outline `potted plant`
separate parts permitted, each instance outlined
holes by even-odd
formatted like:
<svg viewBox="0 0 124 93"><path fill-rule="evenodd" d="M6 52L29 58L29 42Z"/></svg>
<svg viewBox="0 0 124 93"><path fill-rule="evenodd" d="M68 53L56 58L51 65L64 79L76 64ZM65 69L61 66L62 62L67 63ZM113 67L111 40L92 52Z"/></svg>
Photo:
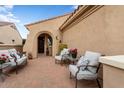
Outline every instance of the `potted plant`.
<svg viewBox="0 0 124 93"><path fill-rule="evenodd" d="M61 52L64 48L68 48L67 44L61 44L63 43L59 44L58 53L59 56Z"/></svg>
<svg viewBox="0 0 124 93"><path fill-rule="evenodd" d="M32 59L32 55L29 51L28 55L28 59Z"/></svg>
<svg viewBox="0 0 124 93"><path fill-rule="evenodd" d="M4 54L1 54L0 57L0 63L1 65L7 61L8 60L8 56Z"/></svg>
<svg viewBox="0 0 124 93"><path fill-rule="evenodd" d="M77 56L77 49L75 47L74 49L70 49L69 51L72 57L72 58L76 58Z"/></svg>

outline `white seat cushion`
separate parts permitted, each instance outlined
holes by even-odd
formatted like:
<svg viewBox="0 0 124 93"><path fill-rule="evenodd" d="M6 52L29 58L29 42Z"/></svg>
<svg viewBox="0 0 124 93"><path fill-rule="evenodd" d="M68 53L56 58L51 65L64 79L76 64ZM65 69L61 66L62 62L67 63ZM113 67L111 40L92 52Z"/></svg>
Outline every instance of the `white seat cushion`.
<svg viewBox="0 0 124 93"><path fill-rule="evenodd" d="M18 66L19 65L20 65L26 62L27 58L28 57L24 57L17 59Z"/></svg>
<svg viewBox="0 0 124 93"><path fill-rule="evenodd" d="M10 52L17 53L16 49L9 49L8 51Z"/></svg>
<svg viewBox="0 0 124 93"><path fill-rule="evenodd" d="M18 65L21 65L24 61L24 60L20 58L20 59L17 60Z"/></svg>
<svg viewBox="0 0 124 93"><path fill-rule="evenodd" d="M84 56L81 56L76 65L79 66L83 64Z"/></svg>
<svg viewBox="0 0 124 93"><path fill-rule="evenodd" d="M77 79L79 80L84 79L88 80L92 80L97 78L97 74L93 74L93 73L87 70L82 71L81 69L77 75Z"/></svg>
<svg viewBox="0 0 124 93"><path fill-rule="evenodd" d="M96 52L86 51L85 55L84 56L85 59L89 60L89 61L88 65L95 66L97 67L99 63L99 58L101 55L101 54ZM93 67L87 67L89 71L90 70L92 73L96 73L97 68Z"/></svg>
<svg viewBox="0 0 124 93"><path fill-rule="evenodd" d="M8 50L0 50L0 55L3 54L7 55L9 58L13 58L10 56L10 54Z"/></svg>
<svg viewBox="0 0 124 93"><path fill-rule="evenodd" d="M61 61L62 60L62 56L63 56L63 59L66 59L66 57L64 57L69 54L69 49L64 48L61 52L59 56L55 56L55 59ZM64 56L65 55L65 56Z"/></svg>
<svg viewBox="0 0 124 93"><path fill-rule="evenodd" d="M62 57L63 56L55 56L55 59L61 61Z"/></svg>
<svg viewBox="0 0 124 93"><path fill-rule="evenodd" d="M80 70L78 74L77 75L77 79L79 80L84 79L89 80L96 79L97 78L97 74L93 74L93 73L87 70L82 71L84 70ZM76 76L76 71L77 73L78 69L76 65L69 65L69 70L74 77Z"/></svg>
<svg viewBox="0 0 124 93"><path fill-rule="evenodd" d="M61 52L60 55L61 56L66 55L64 54L69 54L69 49L64 48Z"/></svg>
<svg viewBox="0 0 124 93"><path fill-rule="evenodd" d="M22 59L27 60L27 56L23 56L22 58L21 56Z"/></svg>
<svg viewBox="0 0 124 93"><path fill-rule="evenodd" d="M11 65L11 67L15 67L16 65L16 63L14 61L12 62L3 63L6 65L7 64Z"/></svg>
<svg viewBox="0 0 124 93"><path fill-rule="evenodd" d="M89 65L96 66L98 65L99 56L100 58L101 54L99 53L88 51L86 51L85 56L84 54L84 58L90 61L89 64Z"/></svg>
<svg viewBox="0 0 124 93"><path fill-rule="evenodd" d="M76 76L76 74L78 70L78 66L87 64L85 62L85 60L88 60L89 61L88 65L97 66L98 66L99 63L98 60L101 54L99 53L88 51L87 50L85 54L83 58L83 55L79 60L77 64L78 65L69 65L69 70L73 76ZM90 80L98 78L97 77L96 69L98 68L91 67L87 67L87 69L83 69L81 66L79 73L78 71L77 78L78 80L85 79Z"/></svg>
<svg viewBox="0 0 124 93"><path fill-rule="evenodd" d="M74 77L75 75L78 70L77 66L75 65L69 65L69 70Z"/></svg>
<svg viewBox="0 0 124 93"><path fill-rule="evenodd" d="M16 49L10 49L8 50L10 54L14 54L14 55L18 60L20 57L17 53Z"/></svg>

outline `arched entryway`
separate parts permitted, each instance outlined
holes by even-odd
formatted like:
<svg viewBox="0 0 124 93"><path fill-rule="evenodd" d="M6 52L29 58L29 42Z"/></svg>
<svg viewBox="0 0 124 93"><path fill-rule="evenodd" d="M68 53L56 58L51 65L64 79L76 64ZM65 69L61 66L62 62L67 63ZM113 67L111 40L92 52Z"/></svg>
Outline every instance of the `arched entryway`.
<svg viewBox="0 0 124 93"><path fill-rule="evenodd" d="M37 44L38 48L37 46L38 50L38 54L49 56L52 56L52 46L53 42L52 38L49 34L45 33L43 33L39 35L37 39L38 39L38 44L37 42L38 46Z"/></svg>

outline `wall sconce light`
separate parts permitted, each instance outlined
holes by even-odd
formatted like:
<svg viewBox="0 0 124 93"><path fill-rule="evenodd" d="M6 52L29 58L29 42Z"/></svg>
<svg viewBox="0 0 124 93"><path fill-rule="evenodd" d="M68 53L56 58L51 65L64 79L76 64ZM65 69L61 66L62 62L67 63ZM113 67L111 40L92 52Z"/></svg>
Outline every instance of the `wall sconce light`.
<svg viewBox="0 0 124 93"><path fill-rule="evenodd" d="M60 43L63 41L59 40L59 44Z"/></svg>
<svg viewBox="0 0 124 93"><path fill-rule="evenodd" d="M56 36L56 40L58 40L58 36Z"/></svg>
<svg viewBox="0 0 124 93"><path fill-rule="evenodd" d="M13 38L12 41L14 45L15 40Z"/></svg>

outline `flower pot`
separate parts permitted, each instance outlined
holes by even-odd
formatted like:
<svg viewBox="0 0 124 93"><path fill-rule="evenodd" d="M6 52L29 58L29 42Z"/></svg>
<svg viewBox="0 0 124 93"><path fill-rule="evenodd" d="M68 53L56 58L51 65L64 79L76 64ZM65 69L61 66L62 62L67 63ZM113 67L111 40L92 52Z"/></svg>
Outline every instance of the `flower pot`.
<svg viewBox="0 0 124 93"><path fill-rule="evenodd" d="M72 56L72 58L76 58L77 57L77 53L71 54Z"/></svg>
<svg viewBox="0 0 124 93"><path fill-rule="evenodd" d="M33 59L32 54L30 53L28 53L28 59Z"/></svg>

